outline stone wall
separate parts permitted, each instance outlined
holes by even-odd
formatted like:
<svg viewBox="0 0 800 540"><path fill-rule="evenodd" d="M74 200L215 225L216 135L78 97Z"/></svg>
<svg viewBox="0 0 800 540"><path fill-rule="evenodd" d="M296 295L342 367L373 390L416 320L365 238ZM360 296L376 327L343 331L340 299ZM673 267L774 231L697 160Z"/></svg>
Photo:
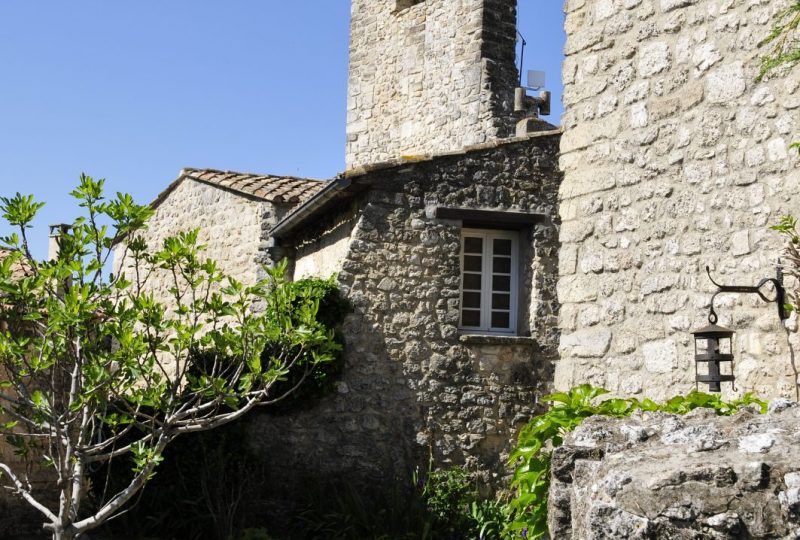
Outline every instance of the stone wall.
<svg viewBox="0 0 800 540"><path fill-rule="evenodd" d="M509 135L512 131L513 88L517 84L515 62L516 20L516 0L422 0L399 10L396 1L353 0L351 10L350 71L348 89L346 163L348 168L409 155L459 150L466 146Z"/></svg>
<svg viewBox="0 0 800 540"><path fill-rule="evenodd" d="M51 508L58 508L58 497L53 492L53 487L57 480L55 472L51 467L42 466L41 454L34 449L30 449L30 455L26 458L18 454L17 448L13 448L3 437L0 441L0 463L7 464L21 480L32 489L32 493L37 500ZM25 540L37 537L41 532L41 527L45 520L44 516L10 490L11 481L0 472L0 538L12 540L18 539ZM11 419L0 416L0 423ZM0 373L0 381L4 374Z"/></svg>
<svg viewBox="0 0 800 540"><path fill-rule="evenodd" d="M775 400L766 416L745 409L732 417L716 417L710 409L697 409L685 416L656 413L638 413L631 419L591 418L565 438L564 444L553 453L548 518L551 538L590 540L673 538L692 539L764 539L800 537L800 410L795 402Z"/></svg>
<svg viewBox="0 0 800 540"><path fill-rule="evenodd" d="M352 232L358 218L356 207L351 207L350 211L337 215L335 220L323 226L324 232L318 237L310 239L295 247L294 262L294 279L313 276L325 279L332 275L340 272L347 257L352 239Z"/></svg>
<svg viewBox="0 0 800 540"><path fill-rule="evenodd" d="M148 222L146 238L151 249L160 249L165 238L195 228L199 229L198 243L207 245L203 255L216 261L221 271L247 284L251 284L262 277L260 263L272 263L267 242L267 232L284 212L268 202L189 179L180 182L168 196L157 206L155 214ZM170 276L165 273L155 273L150 285L153 289L160 292L160 298L169 302L168 290L171 286ZM119 246L115 254L115 268L119 268L124 246Z"/></svg>
<svg viewBox="0 0 800 540"><path fill-rule="evenodd" d="M558 135L549 135L349 176L355 189L350 201L337 201L320 216L313 217L295 239L298 245L325 245L325 234L336 235L336 223L346 222L356 207L358 216L338 279L355 311L345 319L342 330L346 341L345 368L335 392L299 411L263 414L250 421L250 442L280 466L271 471L271 485L302 491L300 478L329 478L332 482L385 487L387 478L409 481L414 466L426 467L429 451L438 465L465 464L491 482L504 472L504 462L517 428L536 410L537 396L549 389L558 340L555 289L557 261L557 189L560 177L557 167ZM432 219L426 209L442 206L541 212L554 219L521 232L531 254L524 272L523 296L537 291L521 337L466 336L459 333L460 259L460 221Z"/></svg>
<svg viewBox="0 0 800 540"><path fill-rule="evenodd" d="M704 273L707 264L720 282L753 285L764 277L773 277L781 240L768 227L786 213L798 213L800 177L796 152L789 152L788 145L800 137L799 69L783 69L756 83L761 57L768 49L758 45L771 29L774 14L788 4L787 0L567 0L564 109L561 166L565 175L561 190L562 243L559 294L561 302L562 358L556 369L556 385L561 388L587 381L621 393L663 397L688 390L694 378L692 341L688 330L704 325L713 286ZM737 331L735 347L739 391L795 397L795 375L786 335L774 308L751 295L725 295L718 298L720 323Z"/></svg>

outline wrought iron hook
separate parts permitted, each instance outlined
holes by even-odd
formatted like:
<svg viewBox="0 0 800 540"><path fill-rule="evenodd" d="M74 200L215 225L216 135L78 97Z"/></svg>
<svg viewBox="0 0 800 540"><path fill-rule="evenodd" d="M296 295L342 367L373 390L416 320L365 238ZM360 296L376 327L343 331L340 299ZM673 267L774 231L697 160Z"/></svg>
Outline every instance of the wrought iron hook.
<svg viewBox="0 0 800 540"><path fill-rule="evenodd" d="M711 324L716 324L718 317L714 309L714 300L718 294L728 292L756 294L764 301L768 303L777 302L779 318L782 321L788 318L784 305L785 301L785 290L782 283L782 274L780 266L777 267L777 278L765 278L759 281L756 286L721 285L714 280L710 273L710 267L706 266L707 275L712 283L719 288L712 296L711 301L710 311L708 319ZM768 283L772 283L775 290L775 298L769 298L763 293L762 288Z"/></svg>

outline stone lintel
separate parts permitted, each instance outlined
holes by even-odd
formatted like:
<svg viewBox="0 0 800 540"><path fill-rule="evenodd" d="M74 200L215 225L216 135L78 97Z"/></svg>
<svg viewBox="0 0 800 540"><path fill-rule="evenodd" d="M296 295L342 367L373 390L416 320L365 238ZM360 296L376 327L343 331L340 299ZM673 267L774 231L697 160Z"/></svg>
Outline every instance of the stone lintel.
<svg viewBox="0 0 800 540"><path fill-rule="evenodd" d="M545 222L548 217L543 214L527 212L521 212L467 208L441 207L438 206L433 208L433 217L437 219L443 219L460 220L471 225L482 226L522 227Z"/></svg>
<svg viewBox="0 0 800 540"><path fill-rule="evenodd" d="M459 337L459 341L466 345L495 345L524 346L534 348L538 345L535 338L527 336L493 335L464 334Z"/></svg>

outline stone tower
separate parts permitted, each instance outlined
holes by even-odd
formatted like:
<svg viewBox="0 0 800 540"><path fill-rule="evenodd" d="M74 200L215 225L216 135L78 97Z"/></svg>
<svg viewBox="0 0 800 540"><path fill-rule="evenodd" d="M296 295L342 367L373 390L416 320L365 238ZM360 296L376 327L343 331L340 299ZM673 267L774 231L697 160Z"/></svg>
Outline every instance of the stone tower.
<svg viewBox="0 0 800 540"><path fill-rule="evenodd" d="M446 152L510 135L513 131L513 93L518 77L515 62L516 22L516 0L352 0L346 152L347 169L403 156Z"/></svg>

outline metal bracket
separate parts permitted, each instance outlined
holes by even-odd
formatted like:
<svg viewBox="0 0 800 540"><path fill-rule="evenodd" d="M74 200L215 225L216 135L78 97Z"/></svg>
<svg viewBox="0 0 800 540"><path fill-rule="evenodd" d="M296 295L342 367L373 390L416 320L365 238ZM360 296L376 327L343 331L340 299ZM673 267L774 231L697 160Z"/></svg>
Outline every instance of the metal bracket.
<svg viewBox="0 0 800 540"><path fill-rule="evenodd" d="M764 301L768 303L772 302L776 302L778 307L778 314L781 321L787 320L788 316L784 307L786 295L785 289L783 286L783 274L779 263L776 273L776 278L764 278L755 286L720 285L711 277L709 265L705 267L709 278L713 284L717 286L718 290L714 293L711 299L711 305L708 319L710 323L717 324L718 317L714 309L714 300L718 294L731 292L740 293L756 294ZM768 283L772 283L775 291L775 297L771 298L767 297L762 289Z"/></svg>

